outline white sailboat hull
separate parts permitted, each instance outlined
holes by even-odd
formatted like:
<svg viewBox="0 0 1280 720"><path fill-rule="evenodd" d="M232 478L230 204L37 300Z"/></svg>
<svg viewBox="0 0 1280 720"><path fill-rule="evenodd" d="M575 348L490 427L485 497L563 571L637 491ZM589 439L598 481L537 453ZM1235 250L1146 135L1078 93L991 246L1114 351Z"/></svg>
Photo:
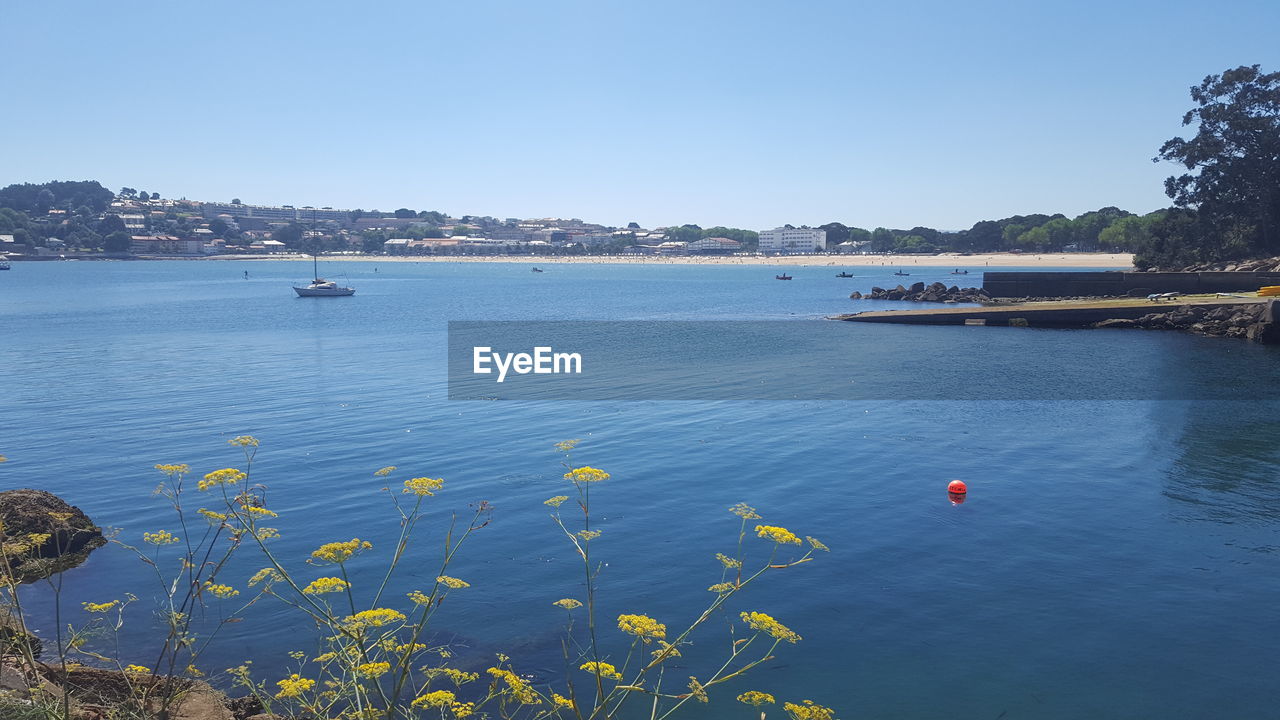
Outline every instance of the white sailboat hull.
<svg viewBox="0 0 1280 720"><path fill-rule="evenodd" d="M294 286L293 288L299 297L328 297L351 296L355 293L354 288L346 287L315 288L309 287L300 287Z"/></svg>

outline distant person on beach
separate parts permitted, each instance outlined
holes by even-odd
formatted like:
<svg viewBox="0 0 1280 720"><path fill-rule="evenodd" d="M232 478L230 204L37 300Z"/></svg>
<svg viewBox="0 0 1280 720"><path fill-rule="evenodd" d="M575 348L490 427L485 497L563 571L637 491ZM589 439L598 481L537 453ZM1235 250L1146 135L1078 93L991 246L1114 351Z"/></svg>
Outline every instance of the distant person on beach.
<svg viewBox="0 0 1280 720"><path fill-rule="evenodd" d="M249 279L249 274L247 270L245 270L244 273L244 279Z"/></svg>

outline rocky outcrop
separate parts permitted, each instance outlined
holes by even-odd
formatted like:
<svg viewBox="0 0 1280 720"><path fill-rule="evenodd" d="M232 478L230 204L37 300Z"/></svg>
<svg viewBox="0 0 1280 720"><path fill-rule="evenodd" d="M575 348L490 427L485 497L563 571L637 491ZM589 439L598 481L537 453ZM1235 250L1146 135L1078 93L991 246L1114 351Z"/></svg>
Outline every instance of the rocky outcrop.
<svg viewBox="0 0 1280 720"><path fill-rule="evenodd" d="M21 547L21 552L10 553L10 573L21 582L30 582L79 565L87 558L90 552L106 543L102 531L78 508L70 505L51 493L30 489L19 489L0 492L0 535L6 543ZM32 542L32 535L40 541Z"/></svg>
<svg viewBox="0 0 1280 720"><path fill-rule="evenodd" d="M917 282L908 288L900 285L890 290L874 286L869 294L865 295L856 291L850 295L851 299L895 300L918 302L953 303L959 302L970 303L982 303L991 301L990 296L981 288L966 288L962 289L957 286L948 287L939 281L928 285L922 282Z"/></svg>
<svg viewBox="0 0 1280 720"><path fill-rule="evenodd" d="M231 699L202 680L142 674L127 674L118 670L77 666L37 665L32 667L10 658L0 664L0 695L25 698L41 695L48 699L67 702L72 720L115 720L119 718L166 718L170 720L246 720L251 717L263 720L286 720L277 716L264 715L263 703L252 697Z"/></svg>
<svg viewBox="0 0 1280 720"><path fill-rule="evenodd" d="M29 655L34 659L39 659L43 649L43 644L40 638L29 632L15 616L7 612L0 611L0 657L25 657Z"/></svg>
<svg viewBox="0 0 1280 720"><path fill-rule="evenodd" d="M1280 343L1280 323L1275 322L1274 313L1266 304L1223 305L1211 308L1201 307L1181 306L1166 312L1150 313L1135 319L1111 319L1095 323L1094 328L1128 328L1162 330L1179 330L1207 336L1242 338L1265 343Z"/></svg>
<svg viewBox="0 0 1280 720"><path fill-rule="evenodd" d="M1259 258L1251 260L1221 260L1216 263L1203 263L1196 265L1189 265L1184 268L1163 268L1172 272L1195 273L1211 272L1216 273L1280 273L1280 258ZM1148 272L1158 272L1159 268L1148 268Z"/></svg>

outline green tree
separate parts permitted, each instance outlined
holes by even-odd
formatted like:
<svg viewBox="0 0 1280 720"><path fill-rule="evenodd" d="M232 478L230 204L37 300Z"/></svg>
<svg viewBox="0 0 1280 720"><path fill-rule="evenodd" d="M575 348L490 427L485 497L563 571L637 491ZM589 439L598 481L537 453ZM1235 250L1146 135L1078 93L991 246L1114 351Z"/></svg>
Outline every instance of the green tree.
<svg viewBox="0 0 1280 720"><path fill-rule="evenodd" d="M664 233L667 239L671 241L690 242L703 238L703 232L700 226L692 224L687 224L683 225L664 228Z"/></svg>
<svg viewBox="0 0 1280 720"><path fill-rule="evenodd" d="M288 247L295 248L300 246L303 236L303 227L297 223L291 223L281 227L272 232L272 239L283 243Z"/></svg>
<svg viewBox="0 0 1280 720"><path fill-rule="evenodd" d="M1147 246L1150 240L1150 226L1159 218L1159 214L1154 214L1142 217L1130 215L1116 220L1101 231L1098 236L1098 244L1100 248L1109 251L1132 252Z"/></svg>
<svg viewBox="0 0 1280 720"><path fill-rule="evenodd" d="M405 219L418 217L418 214L411 210L406 208L399 208L393 212L394 217L401 219Z"/></svg>
<svg viewBox="0 0 1280 720"><path fill-rule="evenodd" d="M871 233L871 249L876 252L886 252L894 249L896 242L895 236L893 232L883 227L877 227Z"/></svg>
<svg viewBox="0 0 1280 720"><path fill-rule="evenodd" d="M118 215L112 214L107 214L99 223L97 229L98 233L105 236L115 232L124 232L126 229L123 221Z"/></svg>
<svg viewBox="0 0 1280 720"><path fill-rule="evenodd" d="M36 214L47 214L52 207L55 201L55 197L51 191L47 189L42 189L37 193L34 207Z"/></svg>
<svg viewBox="0 0 1280 720"><path fill-rule="evenodd" d="M818 227L826 232L826 243L829 249L848 240L849 240L850 229L842 223L836 222L831 222Z"/></svg>
<svg viewBox="0 0 1280 720"><path fill-rule="evenodd" d="M1177 207L1195 212L1194 219L1183 214L1166 218L1152 245L1143 251L1149 261L1165 264L1177 257L1194 256L1214 260L1246 256L1280 254L1280 73L1262 73L1257 65L1239 67L1208 77L1189 91L1196 106L1183 116L1183 126L1196 125L1196 134L1189 139L1174 137L1163 144L1154 160L1181 163L1189 172L1166 179L1164 188ZM1182 240L1198 246L1184 250L1169 245Z"/></svg>
<svg viewBox="0 0 1280 720"><path fill-rule="evenodd" d="M129 234L123 231L114 231L106 236L103 240L104 251L116 253L129 251L131 244L131 238Z"/></svg>

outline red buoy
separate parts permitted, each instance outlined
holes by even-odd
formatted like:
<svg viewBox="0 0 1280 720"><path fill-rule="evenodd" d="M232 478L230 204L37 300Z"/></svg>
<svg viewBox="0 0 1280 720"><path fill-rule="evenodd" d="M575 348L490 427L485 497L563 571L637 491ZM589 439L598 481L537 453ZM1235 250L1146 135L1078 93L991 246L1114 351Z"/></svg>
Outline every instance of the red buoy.
<svg viewBox="0 0 1280 720"><path fill-rule="evenodd" d="M967 486L962 480L953 480L948 485L948 493L962 495L967 494Z"/></svg>

